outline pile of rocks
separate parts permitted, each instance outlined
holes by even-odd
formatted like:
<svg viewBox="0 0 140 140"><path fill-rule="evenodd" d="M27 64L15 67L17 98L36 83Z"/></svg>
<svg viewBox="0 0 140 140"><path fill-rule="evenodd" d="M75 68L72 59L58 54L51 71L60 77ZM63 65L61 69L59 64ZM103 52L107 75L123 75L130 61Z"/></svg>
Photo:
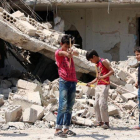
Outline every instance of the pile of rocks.
<svg viewBox="0 0 140 140"><path fill-rule="evenodd" d="M37 81L29 81L20 79L10 78L6 80L1 80L0 97L0 117L1 129L5 130L6 129L24 129L32 127L41 127L45 128L46 127L51 128L55 126L55 123L57 114L59 98L59 83L58 78L52 82L47 80L42 84ZM131 77L137 74L137 68L138 64L134 66L135 58L131 56L127 61L111 62L111 64L115 71L115 75L119 78L126 83L125 86L118 86L115 88L109 90L109 107L108 111L110 116L110 120L114 125L120 125L120 123L118 124L117 119L120 118L124 123L128 123L135 124L138 119L137 98L137 90L134 86L135 80ZM77 84L76 91L76 101L73 110L72 123L79 126L93 126L95 119L94 103L95 101L95 89L93 88ZM130 117L132 112L133 117L134 118ZM121 123L124 125L126 124Z"/></svg>

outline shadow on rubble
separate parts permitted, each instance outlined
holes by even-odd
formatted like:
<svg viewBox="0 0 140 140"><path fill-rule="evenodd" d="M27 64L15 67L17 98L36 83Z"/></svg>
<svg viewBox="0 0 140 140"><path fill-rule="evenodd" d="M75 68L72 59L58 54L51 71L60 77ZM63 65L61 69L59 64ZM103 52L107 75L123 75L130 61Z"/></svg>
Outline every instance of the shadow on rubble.
<svg viewBox="0 0 140 140"><path fill-rule="evenodd" d="M134 130L134 129L127 127L112 127L109 129L114 130L121 130L125 131Z"/></svg>
<svg viewBox="0 0 140 140"><path fill-rule="evenodd" d="M90 137L96 140L104 140L110 137L106 135L94 134L85 134L83 135L77 135L76 137L80 138L81 137L89 137L90 139Z"/></svg>
<svg viewBox="0 0 140 140"><path fill-rule="evenodd" d="M29 135L25 133L3 133L1 134L0 135L1 135L5 137L24 137Z"/></svg>

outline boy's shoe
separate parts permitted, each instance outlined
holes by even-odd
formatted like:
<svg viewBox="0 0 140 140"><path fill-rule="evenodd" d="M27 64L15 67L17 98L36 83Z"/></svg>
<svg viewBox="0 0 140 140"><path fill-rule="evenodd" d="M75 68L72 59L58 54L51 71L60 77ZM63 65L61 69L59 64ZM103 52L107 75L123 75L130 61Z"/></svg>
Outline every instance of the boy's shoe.
<svg viewBox="0 0 140 140"><path fill-rule="evenodd" d="M101 126L105 123L101 122L95 122L93 126L96 127Z"/></svg>
<svg viewBox="0 0 140 140"><path fill-rule="evenodd" d="M69 130L65 133L63 134L67 134L69 136L76 136L76 133L72 132L74 131Z"/></svg>
<svg viewBox="0 0 140 140"><path fill-rule="evenodd" d="M140 126L136 126L132 129L135 129L140 130Z"/></svg>
<svg viewBox="0 0 140 140"><path fill-rule="evenodd" d="M67 138L67 136L64 132L63 134L63 131L60 131L56 133L53 135L59 137L63 138Z"/></svg>
<svg viewBox="0 0 140 140"><path fill-rule="evenodd" d="M110 128L109 123L110 122L105 122L101 127L104 129L109 129Z"/></svg>

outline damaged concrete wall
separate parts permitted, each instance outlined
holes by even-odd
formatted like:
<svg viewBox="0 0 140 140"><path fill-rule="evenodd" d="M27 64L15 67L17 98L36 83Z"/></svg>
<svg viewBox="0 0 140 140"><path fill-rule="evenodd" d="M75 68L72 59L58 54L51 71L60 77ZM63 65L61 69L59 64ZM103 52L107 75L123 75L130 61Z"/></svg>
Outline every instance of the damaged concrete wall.
<svg viewBox="0 0 140 140"><path fill-rule="evenodd" d="M126 9L118 8L111 8L110 10L110 14L107 13L107 9L105 8L93 8L95 9L71 10L61 10L59 13L64 20L65 22L65 30L69 29L71 25L74 25L79 32L83 40L83 49L89 50L92 49L96 49L99 53L102 56L115 61L122 60L126 60L128 55L133 55L133 48L135 45L138 37L137 34L138 30L137 25L137 18L140 17L140 10L135 8Z"/></svg>

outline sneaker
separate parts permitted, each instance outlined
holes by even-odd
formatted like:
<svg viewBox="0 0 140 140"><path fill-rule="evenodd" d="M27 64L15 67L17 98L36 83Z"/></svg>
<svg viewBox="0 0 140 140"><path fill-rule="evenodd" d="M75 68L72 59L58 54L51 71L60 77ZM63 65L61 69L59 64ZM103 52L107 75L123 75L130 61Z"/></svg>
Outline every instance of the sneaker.
<svg viewBox="0 0 140 140"><path fill-rule="evenodd" d="M109 128L109 124L110 123L106 122L101 126L103 129L109 129L110 127Z"/></svg>
<svg viewBox="0 0 140 140"><path fill-rule="evenodd" d="M95 122L93 126L96 127L101 126L105 123L101 122Z"/></svg>

